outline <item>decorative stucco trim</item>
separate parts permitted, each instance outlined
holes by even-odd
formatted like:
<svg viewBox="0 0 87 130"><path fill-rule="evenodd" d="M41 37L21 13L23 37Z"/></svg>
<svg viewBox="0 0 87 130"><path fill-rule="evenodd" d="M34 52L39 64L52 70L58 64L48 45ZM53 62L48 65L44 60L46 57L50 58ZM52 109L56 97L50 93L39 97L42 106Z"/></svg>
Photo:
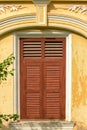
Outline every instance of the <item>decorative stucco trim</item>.
<svg viewBox="0 0 87 130"><path fill-rule="evenodd" d="M87 38L87 23L84 22L80 20L73 18L72 18L65 16L56 16L52 15L54 16L50 15L52 16L48 16L49 23L48 24L49 28L50 26L53 27L51 26L55 27L59 27L58 28L70 30L77 33L82 35ZM51 23L49 22L52 21ZM58 24L57 22L58 20Z"/></svg>
<svg viewBox="0 0 87 130"><path fill-rule="evenodd" d="M36 16L34 15L30 16L32 15L28 16L20 16L13 18L9 18L5 20L4 18L4 20L0 22L0 35L2 35L6 33L17 29L19 29L23 28L21 29L25 28L30 27L28 28L36 26Z"/></svg>
<svg viewBox="0 0 87 130"><path fill-rule="evenodd" d="M36 16L34 15L29 15L31 16L27 15L25 16L19 16L12 18L4 19L4 20L0 22L0 27L10 24L15 23L21 21L32 20L36 20Z"/></svg>
<svg viewBox="0 0 87 130"><path fill-rule="evenodd" d="M87 23L81 22L82 21L74 18L72 18L65 16L58 16L52 15L54 16L50 15L52 16L48 16L48 20L58 20L56 21L61 20L67 22L73 23L73 24L81 26L85 28L87 28ZM0 23L0 27L6 25L13 23L15 23L19 21L20 21L24 20L22 21L27 20L36 20L36 16L32 16L34 15L30 16L19 16L14 18L10 18L4 21L1 21Z"/></svg>
<svg viewBox="0 0 87 130"><path fill-rule="evenodd" d="M36 5L37 7L37 22L39 26L41 25L45 25L46 27L47 23L47 5L42 4L38 4Z"/></svg>
<svg viewBox="0 0 87 130"><path fill-rule="evenodd" d="M66 29L80 34L87 38L87 23L79 19L69 17L65 16L49 15L48 17L48 21L49 21L47 26L50 27L55 27L63 29L65 28ZM24 16L18 16L14 18L10 18L5 20L4 18L4 20L0 22L0 30L1 28L0 32L0 36L1 35L6 32L8 31L15 30L15 25L16 27L16 29L21 29L25 27L33 27L42 26L36 23L36 16L34 15L30 16L26 15ZM34 20L33 22L31 21ZM29 24L28 22L29 20Z"/></svg>
<svg viewBox="0 0 87 130"><path fill-rule="evenodd" d="M76 12L78 16L78 14L83 14L84 15L85 14L86 16L87 12L87 6L82 4L78 5L71 4L73 5L66 5L65 7L59 6L58 9L66 10L67 12L67 10L73 13L74 12L75 14ZM11 11L9 12L19 11L21 9L27 8L21 5L17 5L7 4L3 4L5 5L0 5L0 14L1 16L4 12L6 15L7 10ZM36 3L36 6L38 6L39 9L41 5L43 8L44 6L49 4L51 0L43 0L45 1L39 0L35 0L33 1L35 5Z"/></svg>
<svg viewBox="0 0 87 130"><path fill-rule="evenodd" d="M83 14L81 13L86 14L87 14L87 6L83 5L70 5L72 6L68 7L68 10L73 12Z"/></svg>
<svg viewBox="0 0 87 130"><path fill-rule="evenodd" d="M47 29L41 30L43 29L39 30L30 30L25 32L21 32L19 31L14 33L17 35L18 39L20 37L21 38L25 37L23 38L32 38L30 37L35 38L47 38L45 37L49 38L51 37L51 38L55 37L54 38L60 37L59 38L64 36L65 37L66 37L71 33L68 31L69 32L57 30Z"/></svg>
<svg viewBox="0 0 87 130"><path fill-rule="evenodd" d="M72 13L76 13L78 15L86 15L87 13L87 5L83 4L78 4L80 5L76 4L70 4L72 5L65 4L65 6L60 5L60 7L59 5L57 9L60 11L60 9L64 11L67 11L68 11ZM67 12L67 13L68 13L69 12Z"/></svg>
<svg viewBox="0 0 87 130"><path fill-rule="evenodd" d="M76 25L83 26L81 27L87 28L87 23L84 22L79 19L78 21L78 19L65 16L58 16L52 15L54 16L50 15L52 16L48 16L48 20L58 20L56 21L60 20L65 22L72 23Z"/></svg>
<svg viewBox="0 0 87 130"><path fill-rule="evenodd" d="M11 4L7 5L9 4L3 4L5 5L1 5L0 8L0 16L2 13L6 13L7 10L10 10L10 12L17 11L24 8L25 7L23 7L20 5L9 5Z"/></svg>
<svg viewBox="0 0 87 130"><path fill-rule="evenodd" d="M31 31L33 30L26 32L16 32L14 35L14 49L15 61L14 65L15 63L15 68L16 72L15 70L14 83L14 113L18 113L20 116L20 59L19 61L20 52L19 43L20 45L19 39L22 38L27 38L31 37L35 38L46 37L44 38L49 37L59 37L63 38L61 37L66 37L66 52L67 50L66 55L66 119L67 121L71 121L71 88L72 90L71 81L71 55L72 51L71 46L71 36L69 32L65 32L57 30L56 31L54 30L37 30L33 31L35 30Z"/></svg>

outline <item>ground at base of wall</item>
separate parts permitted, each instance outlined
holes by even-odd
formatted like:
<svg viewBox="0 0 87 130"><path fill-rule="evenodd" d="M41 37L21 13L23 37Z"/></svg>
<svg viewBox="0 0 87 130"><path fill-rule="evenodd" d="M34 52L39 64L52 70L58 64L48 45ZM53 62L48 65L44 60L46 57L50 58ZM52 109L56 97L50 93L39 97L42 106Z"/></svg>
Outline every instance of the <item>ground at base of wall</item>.
<svg viewBox="0 0 87 130"><path fill-rule="evenodd" d="M85 123L81 122L76 122L76 124L74 128L74 130L87 130L87 125Z"/></svg>

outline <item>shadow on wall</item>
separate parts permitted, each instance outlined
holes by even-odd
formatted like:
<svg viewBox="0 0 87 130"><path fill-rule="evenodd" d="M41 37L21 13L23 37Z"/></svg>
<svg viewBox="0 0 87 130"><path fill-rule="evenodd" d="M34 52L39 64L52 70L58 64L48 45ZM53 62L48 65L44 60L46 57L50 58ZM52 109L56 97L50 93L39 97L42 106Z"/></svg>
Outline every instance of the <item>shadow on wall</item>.
<svg viewBox="0 0 87 130"><path fill-rule="evenodd" d="M76 124L74 128L74 130L87 130L87 125L83 124L85 123L80 122L76 122Z"/></svg>

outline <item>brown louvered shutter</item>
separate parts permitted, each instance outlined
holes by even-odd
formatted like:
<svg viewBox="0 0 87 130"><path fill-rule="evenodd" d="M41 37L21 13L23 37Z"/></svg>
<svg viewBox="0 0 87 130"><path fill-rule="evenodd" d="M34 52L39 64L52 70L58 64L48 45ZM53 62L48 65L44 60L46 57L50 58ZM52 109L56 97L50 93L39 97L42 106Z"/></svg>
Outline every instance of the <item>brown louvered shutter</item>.
<svg viewBox="0 0 87 130"><path fill-rule="evenodd" d="M65 38L57 39L56 37L55 39L49 38L46 39L44 38L40 39L21 39L21 46L20 50L21 56L21 97L21 118L24 119L40 119L44 118L45 119L49 118L52 119L64 119L65 117L65 50Z"/></svg>
<svg viewBox="0 0 87 130"><path fill-rule="evenodd" d="M42 92L41 88L42 78L41 79L42 75L41 73L42 69L42 65L40 61L39 60L41 57L41 42L40 40L36 42L36 41L32 40L34 41L30 40L30 41L26 39L26 40L21 39L21 64L22 62L21 67L21 87L22 85L21 90L21 119L27 119L31 118L29 119L37 118L35 119L42 118L41 116L42 116L41 114L42 110L41 105L42 107Z"/></svg>
<svg viewBox="0 0 87 130"><path fill-rule="evenodd" d="M64 84L65 80L65 39L58 39L54 41L54 40L49 41L49 40L45 42L45 55L44 72L44 82L45 86L44 84L45 91L44 89L45 96L44 94L45 99L44 103L45 108L44 112L45 110L45 118L47 118L52 119L50 118L57 119L55 118L60 119L64 119L65 117L65 88Z"/></svg>

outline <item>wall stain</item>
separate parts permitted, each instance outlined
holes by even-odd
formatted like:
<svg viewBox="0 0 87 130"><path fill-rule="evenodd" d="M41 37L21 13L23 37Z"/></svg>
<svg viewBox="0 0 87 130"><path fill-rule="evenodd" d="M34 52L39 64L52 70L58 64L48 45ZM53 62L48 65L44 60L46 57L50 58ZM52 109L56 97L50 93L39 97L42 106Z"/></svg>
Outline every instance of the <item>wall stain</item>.
<svg viewBox="0 0 87 130"><path fill-rule="evenodd" d="M74 34L72 36L72 120L78 122L85 122L85 125L87 125L87 39L84 38L78 35ZM75 130L85 130L85 127L84 127L79 124L78 128ZM87 127L86 128L87 130Z"/></svg>

